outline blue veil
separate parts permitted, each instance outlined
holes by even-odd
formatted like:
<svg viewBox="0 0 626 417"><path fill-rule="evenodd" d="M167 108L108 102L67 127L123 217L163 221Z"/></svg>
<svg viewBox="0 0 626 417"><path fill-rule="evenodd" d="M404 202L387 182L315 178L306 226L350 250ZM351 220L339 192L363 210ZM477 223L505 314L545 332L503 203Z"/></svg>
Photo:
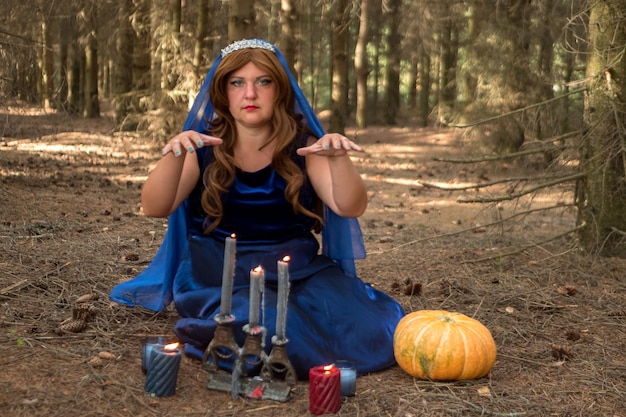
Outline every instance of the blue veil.
<svg viewBox="0 0 626 417"><path fill-rule="evenodd" d="M140 306L155 311L164 310L173 300L173 283L179 273L183 273L181 266L189 256L186 221L188 201L184 201L168 218L168 227L163 241L154 258L147 268L133 279L116 285L112 290L110 296L111 300L129 306ZM278 48L267 42L256 38L236 42L223 49L212 65L200 89L184 124L183 130L206 131L214 117L213 105L209 96L209 91L215 71L223 57L234 50L248 48L263 48L274 52L287 74L296 99L295 108L296 113L304 115L303 120L309 129L318 137L324 136L324 131L317 117L289 69L286 60ZM365 250L360 226L357 219L341 217L325 206L324 213L324 227L322 231L322 253L337 263L347 275L356 276L355 259L365 259Z"/></svg>

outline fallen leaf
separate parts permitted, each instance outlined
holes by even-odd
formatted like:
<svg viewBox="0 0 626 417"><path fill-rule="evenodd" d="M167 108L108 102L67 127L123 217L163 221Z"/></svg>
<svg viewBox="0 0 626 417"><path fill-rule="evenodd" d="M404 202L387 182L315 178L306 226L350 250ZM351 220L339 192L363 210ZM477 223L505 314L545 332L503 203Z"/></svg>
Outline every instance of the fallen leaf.
<svg viewBox="0 0 626 417"><path fill-rule="evenodd" d="M489 387L484 386L486 387L481 387L477 389L479 396L486 397L492 397Z"/></svg>

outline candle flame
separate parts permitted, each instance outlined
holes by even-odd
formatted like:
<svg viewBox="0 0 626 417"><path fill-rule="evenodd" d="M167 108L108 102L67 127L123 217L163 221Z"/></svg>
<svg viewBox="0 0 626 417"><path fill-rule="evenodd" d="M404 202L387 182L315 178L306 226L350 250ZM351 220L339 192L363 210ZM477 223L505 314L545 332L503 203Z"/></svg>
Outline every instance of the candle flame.
<svg viewBox="0 0 626 417"><path fill-rule="evenodd" d="M179 343L172 343L164 346L163 349L165 351L172 351L177 350L178 346L179 348Z"/></svg>
<svg viewBox="0 0 626 417"><path fill-rule="evenodd" d="M334 365L332 364L325 366L323 368L325 374L330 374L330 373L334 367Z"/></svg>
<svg viewBox="0 0 626 417"><path fill-rule="evenodd" d="M232 233L230 237L234 239L236 238L236 234L234 233Z"/></svg>
<svg viewBox="0 0 626 417"><path fill-rule="evenodd" d="M284 256L282 260L284 262L289 262L290 260L290 256L286 255L288 256Z"/></svg>
<svg viewBox="0 0 626 417"><path fill-rule="evenodd" d="M253 271L258 273L263 271L263 268L261 266L257 266Z"/></svg>

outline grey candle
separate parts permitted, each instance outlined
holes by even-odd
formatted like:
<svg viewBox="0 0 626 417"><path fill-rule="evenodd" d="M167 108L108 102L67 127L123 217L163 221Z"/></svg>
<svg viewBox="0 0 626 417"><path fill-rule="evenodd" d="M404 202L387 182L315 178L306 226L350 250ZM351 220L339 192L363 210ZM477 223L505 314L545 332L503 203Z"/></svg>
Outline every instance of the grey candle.
<svg viewBox="0 0 626 417"><path fill-rule="evenodd" d="M249 318L249 326L251 329L255 327L259 324L260 296L262 289L264 285L264 272L263 267L259 266L254 269L250 271L250 295Z"/></svg>
<svg viewBox="0 0 626 417"><path fill-rule="evenodd" d="M232 296L234 273L235 269L236 249L236 239L235 234L233 234L225 239L225 245L224 260L221 293L220 316L227 317L231 315Z"/></svg>
<svg viewBox="0 0 626 417"><path fill-rule="evenodd" d="M158 347L164 346L168 344L168 338L164 336L153 336L145 339L142 348L142 370L144 374L146 374L151 359L152 351Z"/></svg>
<svg viewBox="0 0 626 417"><path fill-rule="evenodd" d="M160 346L152 350L147 372L145 384L144 388L146 392L159 397L170 396L175 394L177 379L181 357L181 352L177 349L178 343L172 345Z"/></svg>
<svg viewBox="0 0 626 417"><path fill-rule="evenodd" d="M278 282L277 305L276 330L276 338L279 340L285 340L287 307L289 290L289 273L288 268L290 257L286 255L282 260L278 261L277 267L278 271Z"/></svg>

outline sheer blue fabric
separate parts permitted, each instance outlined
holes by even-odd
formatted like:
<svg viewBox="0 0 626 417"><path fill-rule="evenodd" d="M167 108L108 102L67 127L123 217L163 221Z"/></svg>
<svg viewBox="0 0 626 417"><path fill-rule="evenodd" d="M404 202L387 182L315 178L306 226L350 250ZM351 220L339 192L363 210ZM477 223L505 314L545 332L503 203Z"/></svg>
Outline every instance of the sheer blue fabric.
<svg viewBox="0 0 626 417"><path fill-rule="evenodd" d="M255 173L239 172L225 200L225 217L220 226L208 235L203 232L204 217L199 204L202 183L169 218L168 227L164 240L155 257L145 270L132 280L119 284L112 289L110 297L113 301L130 306L140 306L156 311L164 310L172 301L181 317L174 329L189 355L200 358L211 339L216 325L212 318L219 312L224 246L224 238L234 232L237 236L237 256L231 313L237 318L233 326L239 344L245 336L241 329L248 319L249 271L259 265L265 269L266 281L263 325L268 329L266 347L269 352L276 319L276 261L288 254L292 260L289 267L291 283L287 319L288 354L299 378L306 378L310 367L331 362L337 359L351 359L357 362L359 372L366 373L382 369L394 363L392 339L396 324L405 313L396 301L361 281L356 275L354 260L366 256L358 220L340 217L325 207L325 224L322 234L322 254L318 241L311 232L311 219L293 212L290 204L284 198L284 180L269 166ZM206 131L213 117L213 109L208 92L214 73L222 58L220 54L207 75L184 125L184 130ZM318 137L323 136L323 129L278 49L275 53L288 74L297 99L297 112L302 114L309 128ZM202 170L213 161L212 147L197 150L199 164ZM301 192L301 205L311 207L313 192L310 184L306 183ZM304 171L304 158L297 155L294 147L292 158ZM300 137L297 147L305 146L306 137Z"/></svg>

